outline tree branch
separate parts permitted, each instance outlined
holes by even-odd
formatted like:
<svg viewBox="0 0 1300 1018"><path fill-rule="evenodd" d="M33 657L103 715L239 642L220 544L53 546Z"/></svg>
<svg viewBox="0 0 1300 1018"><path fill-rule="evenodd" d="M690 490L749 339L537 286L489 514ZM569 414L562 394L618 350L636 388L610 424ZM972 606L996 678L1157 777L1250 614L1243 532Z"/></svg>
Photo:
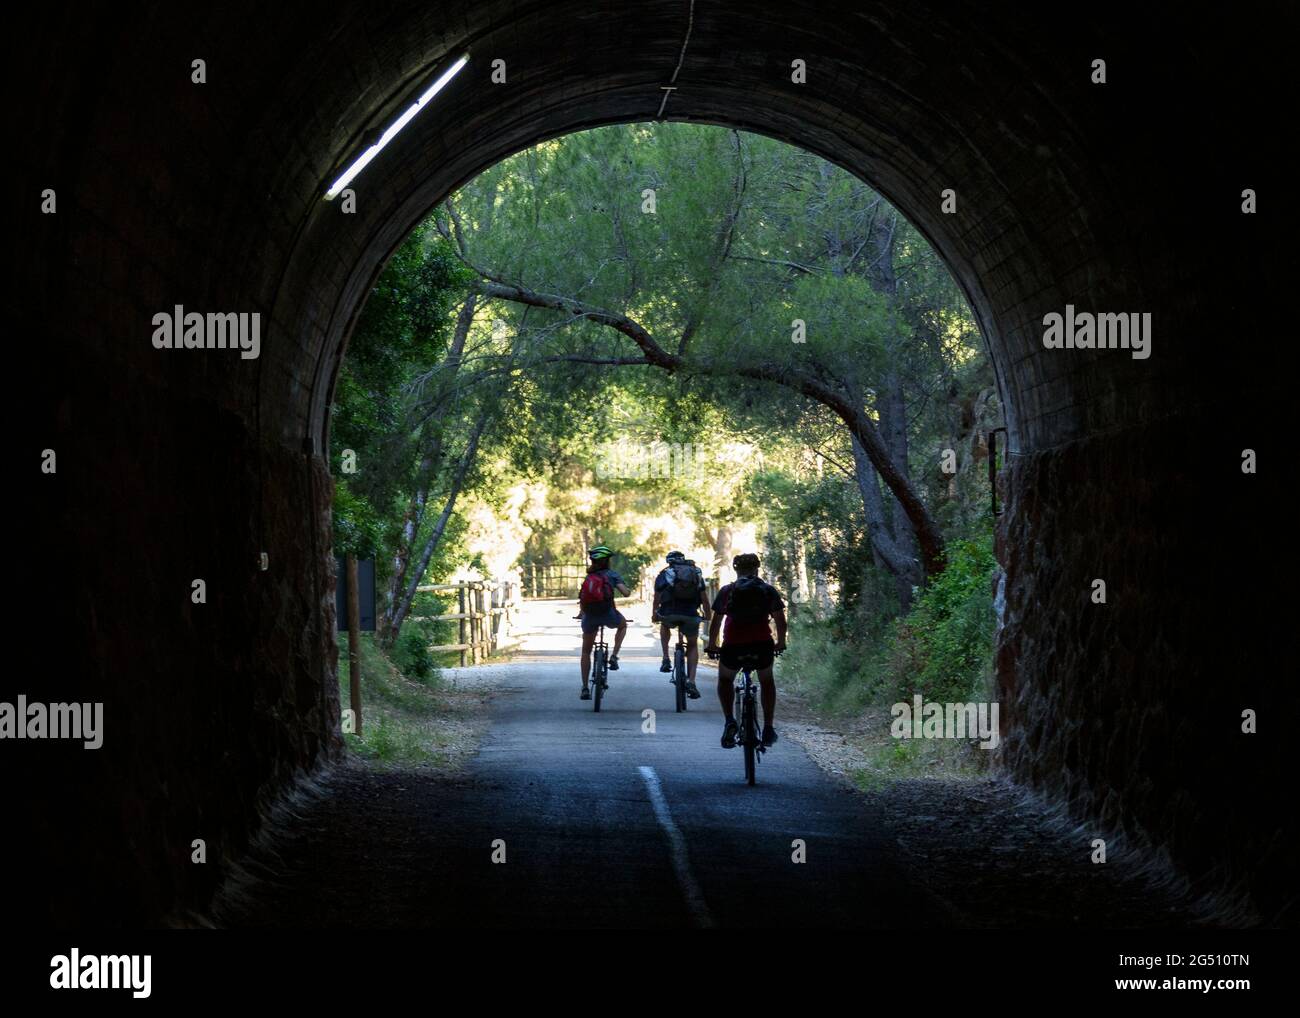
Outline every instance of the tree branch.
<svg viewBox="0 0 1300 1018"><path fill-rule="evenodd" d="M485 295L563 312L604 324L629 337L642 352L645 362L671 373L682 370L721 375L733 375L777 384L819 401L844 422L861 443L876 470L894 495L910 522L920 544L926 576L939 574L944 568L945 543L940 529L908 479L896 465L876 426L843 389L801 368L768 362L730 363L710 365L693 364L661 347L644 327L629 317L569 298L539 292L511 284L488 282L481 289Z"/></svg>
<svg viewBox="0 0 1300 1018"><path fill-rule="evenodd" d="M682 358L662 348L644 327L629 317L575 299L542 293L523 287L494 280L485 283L482 288L485 295L533 306L567 313L575 317L583 317L607 326L629 337L643 353L646 362L672 373L685 366Z"/></svg>
<svg viewBox="0 0 1300 1018"><path fill-rule="evenodd" d="M805 274L818 274L820 270L787 260L762 258L749 256L730 255L731 260L746 261L780 266L789 268Z"/></svg>

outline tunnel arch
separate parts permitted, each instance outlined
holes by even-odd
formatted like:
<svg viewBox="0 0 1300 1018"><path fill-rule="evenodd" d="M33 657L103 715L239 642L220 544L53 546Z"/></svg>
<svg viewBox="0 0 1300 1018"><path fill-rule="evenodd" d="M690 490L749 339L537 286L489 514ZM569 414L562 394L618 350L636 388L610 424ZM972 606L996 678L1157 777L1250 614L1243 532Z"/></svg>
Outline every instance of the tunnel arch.
<svg viewBox="0 0 1300 1018"><path fill-rule="evenodd" d="M1009 774L1060 800L1072 814L1161 846L1187 871L1253 890L1279 878L1277 826L1250 817L1255 798L1225 801L1224 789L1275 759L1273 749L1227 745L1229 702L1174 703L1174 690L1212 698L1218 672L1244 659L1194 639L1212 623L1254 631L1278 609L1260 595L1217 614L1186 590L1188 581L1229 586L1274 555L1242 522L1269 514L1266 482L1249 491L1228 488L1241 450L1277 436L1281 348L1225 358L1223 336L1271 333L1281 315L1222 295L1285 289L1286 259L1223 260L1200 252L1206 229L1265 252L1281 250L1281 220L1240 215L1238 192L1276 180L1274 124L1251 100L1281 83L1282 55L1270 66L1250 25L1097 4L1078 12L1010 9L997 4L666 2L594 10L588 2L395 2L382 5L231 7L199 17L158 9L122 17L105 8L32 26L25 78L34 91L22 172L32 194L53 179L63 191L57 225L33 221L21 323L59 352L46 384L44 430L97 466L63 480L41 508L70 563L89 563L87 589L139 600L154 631L172 634L144 654L161 671L185 662L202 677L240 676L229 692L178 695L171 708L201 727L206 710L239 732L233 749L214 735L200 753L165 741L155 761L123 760L115 777L151 788L169 765L234 857L254 826L257 804L338 753L329 545L326 427L332 387L355 317L389 253L443 196L501 158L550 137L608 123L656 119L665 83L682 60L665 118L733 126L797 144L868 180L929 238L968 294L995 363L1014 456L999 543L1009 611L999 645L998 680L1011 727L1002 760ZM140 337L153 311L176 304L263 313L263 354L252 366L157 355ZM1153 313L1153 356L1043 349L1041 316L1069 303L1083 310ZM355 181L356 215L320 199L335 173L437 67L466 49L472 62ZM154 861L127 863L147 915L199 900L209 889L178 870L163 847L183 823L146 795L139 806ZM89 615L86 665L125 706L131 695L115 677L142 647L135 623ZM161 598L168 584L203 567L222 594L205 618ZM135 497L156 521L186 509L219 538L198 549L185 533L147 531L125 508ZM1232 551L1206 549L1192 504L1212 494L1239 530ZM97 549L149 534L157 565L128 580ZM56 77L36 62L54 46L109 57ZM1109 616L1089 615L1085 591L1094 573L1118 578ZM107 488L121 511L92 522L81 505ZM1192 160L1186 144L1209 119L1220 145ZM1248 676L1241 697L1271 703L1272 687ZM203 767L227 760L230 787L216 789ZM189 54L207 54L208 82L189 80ZM249 575L248 560L270 546L271 575ZM165 720L161 705L132 722L143 733ZM216 441L202 467L186 451L193 442ZM1261 644L1244 661L1262 674L1272 661ZM490 60L506 60L507 85L488 82ZM957 190L959 214L940 212L940 191ZM1109 83L1089 80L1096 56L1108 59ZM1210 753L1192 753L1187 740L1225 739ZM807 61L807 84L790 82L792 59ZM1170 154L1187 154L1190 165L1170 176ZM195 647L212 643L212 660L194 666ZM159 473L175 479L168 493L149 490ZM1236 846L1221 836L1225 824L1247 832ZM90 809L108 831L125 821ZM116 422L95 435L84 421ZM211 471L231 480L214 494ZM1227 406L1229 427L1211 431ZM83 618L89 595L70 605Z"/></svg>

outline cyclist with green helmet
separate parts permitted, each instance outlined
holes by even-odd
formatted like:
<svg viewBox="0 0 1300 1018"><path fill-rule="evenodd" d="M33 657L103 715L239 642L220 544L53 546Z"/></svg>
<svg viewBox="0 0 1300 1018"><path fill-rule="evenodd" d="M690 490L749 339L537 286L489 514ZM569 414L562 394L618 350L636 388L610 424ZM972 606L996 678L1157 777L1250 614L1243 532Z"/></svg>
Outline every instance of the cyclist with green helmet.
<svg viewBox="0 0 1300 1018"><path fill-rule="evenodd" d="M591 652L598 630L602 627L615 629L614 645L608 664L609 671L618 670L618 653L627 631L627 621L614 605L615 592L627 597L630 592L622 577L611 568L614 552L603 544L590 549L588 571L579 593L583 638L581 656L581 700L591 699L589 684Z"/></svg>

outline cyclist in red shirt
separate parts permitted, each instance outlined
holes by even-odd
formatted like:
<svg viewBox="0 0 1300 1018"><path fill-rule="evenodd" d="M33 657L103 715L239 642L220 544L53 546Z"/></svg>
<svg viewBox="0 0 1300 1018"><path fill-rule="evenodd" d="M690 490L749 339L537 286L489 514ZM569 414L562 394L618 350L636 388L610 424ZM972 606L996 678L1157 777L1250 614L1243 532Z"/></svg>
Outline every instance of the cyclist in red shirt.
<svg viewBox="0 0 1300 1018"><path fill-rule="evenodd" d="M735 556L732 563L737 573L737 581L722 587L715 597L706 653L719 656L718 697L726 720L720 745L724 748L734 748L738 727L734 714L734 679L744 657L754 660L758 678L764 715L763 744L769 747L778 740L773 725L776 696L772 665L775 656L786 649L787 624L783 601L777 590L758 576L759 558L754 553ZM774 641L770 621L775 622L777 636ZM723 643L719 647L718 636L721 628Z"/></svg>

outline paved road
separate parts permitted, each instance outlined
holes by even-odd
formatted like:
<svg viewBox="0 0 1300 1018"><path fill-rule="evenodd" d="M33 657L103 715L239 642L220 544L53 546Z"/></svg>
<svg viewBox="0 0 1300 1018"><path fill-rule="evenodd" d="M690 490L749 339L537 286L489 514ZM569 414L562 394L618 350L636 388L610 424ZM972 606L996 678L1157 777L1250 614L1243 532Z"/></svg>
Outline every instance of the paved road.
<svg viewBox="0 0 1300 1018"><path fill-rule="evenodd" d="M740 751L720 748L721 716L712 687L716 673L701 668L702 698L678 715L653 635L645 624L632 628L600 713L580 699L571 604L534 604L527 654L494 672L504 691L493 699L491 726L466 776L450 783L410 775L352 776L313 821L319 834L297 862L336 887L327 895L298 880L250 922L260 924L514 927L884 927L945 925L953 921L941 904L907 879L881 824L861 797L832 781L790 740L783 740L762 758L755 787L745 785ZM493 842L504 841L505 864L492 862ZM792 861L796 838L805 843L806 863ZM653 734L643 731L646 709L655 710Z"/></svg>

